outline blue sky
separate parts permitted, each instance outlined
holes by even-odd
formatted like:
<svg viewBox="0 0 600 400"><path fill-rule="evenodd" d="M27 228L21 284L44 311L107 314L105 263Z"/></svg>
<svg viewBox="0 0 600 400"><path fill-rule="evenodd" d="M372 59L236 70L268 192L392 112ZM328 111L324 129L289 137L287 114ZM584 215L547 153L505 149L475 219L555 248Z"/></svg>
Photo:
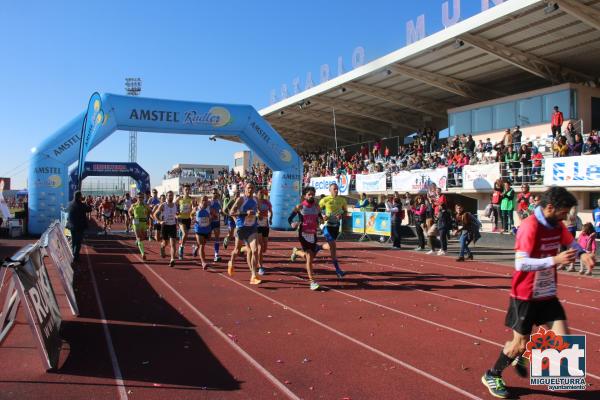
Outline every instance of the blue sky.
<svg viewBox="0 0 600 400"><path fill-rule="evenodd" d="M343 57L346 71L350 70L352 50L358 46L364 47L367 62L406 45L406 23L424 13L426 17L426 35L442 29L442 0L400 1L373 0L368 2L356 0L332 1L225 1L213 2L174 0L168 1L37 1L4 2L0 14L0 115L0 138L3 150L0 165L0 176L11 176L15 188L25 187L30 150L85 108L92 91L124 93L124 77L133 76L143 78L142 96L188 100L252 104L258 109L269 105L270 89L278 89L284 82L291 88L293 77L300 76L302 88L308 71L317 81L320 65L327 64L336 72L338 55ZM210 143L206 137L144 133L138 135L138 162L151 173L153 185L158 184L163 173L176 163L233 164L233 153L245 146L221 141ZM105 161L128 161L128 132L117 132L88 154L88 160ZM461 0L461 21L481 11L481 0Z"/></svg>

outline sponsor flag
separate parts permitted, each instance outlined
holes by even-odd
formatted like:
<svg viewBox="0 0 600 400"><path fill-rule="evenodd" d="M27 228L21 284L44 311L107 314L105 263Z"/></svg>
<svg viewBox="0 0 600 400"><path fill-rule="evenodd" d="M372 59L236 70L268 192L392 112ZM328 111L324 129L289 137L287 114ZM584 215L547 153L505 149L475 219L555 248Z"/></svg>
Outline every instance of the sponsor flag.
<svg viewBox="0 0 600 400"><path fill-rule="evenodd" d="M93 139L99 128L103 124L104 118L104 113L102 109L102 101L100 96L96 91L91 97L88 106L86 116L83 123L82 130L78 168L78 187L81 187L81 179L84 169L85 160Z"/></svg>

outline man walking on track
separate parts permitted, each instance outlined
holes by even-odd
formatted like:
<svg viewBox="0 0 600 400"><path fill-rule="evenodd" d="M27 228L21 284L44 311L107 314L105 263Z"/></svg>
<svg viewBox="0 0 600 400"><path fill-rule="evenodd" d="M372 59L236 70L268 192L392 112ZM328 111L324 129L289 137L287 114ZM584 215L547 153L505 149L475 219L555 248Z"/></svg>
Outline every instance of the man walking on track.
<svg viewBox="0 0 600 400"><path fill-rule="evenodd" d="M174 193L170 190L167 194L167 201L162 203L155 211L153 217L157 221L161 224L161 233L162 241L160 247L160 253L161 257L165 258L165 248L167 241L169 242L170 252L170 261L169 266L172 267L175 265L176 241L177 237L177 207L174 201Z"/></svg>
<svg viewBox="0 0 600 400"><path fill-rule="evenodd" d="M193 207L193 200L190 195L191 188L189 184L185 184L183 187L183 196L179 198L177 202L178 210L178 215L177 213L179 227L181 232L181 239L179 245L178 256L181 261L184 255L184 246L186 241L188 237L188 233L190 229L191 225L191 215Z"/></svg>
<svg viewBox="0 0 600 400"><path fill-rule="evenodd" d="M67 228L71 231L72 247L73 259L76 263L79 259L81 247L85 230L88 224L86 214L91 212L91 207L84 203L82 199L82 195L80 191L75 191L74 198L68 208L68 216L66 228Z"/></svg>
<svg viewBox="0 0 600 400"><path fill-rule="evenodd" d="M552 187L543 194L539 205L530 216L523 221L518 230L515 243L516 256L510 296L510 302L505 321L505 325L513 330L513 339L507 342L499 357L492 368L485 372L481 379L492 395L501 398L509 398L509 393L501 376L503 370L514 362L518 375L525 377L528 373L523 355L534 325L545 325L557 335L569 335L565 311L557 297L557 280L556 265L573 263L580 256L581 263L591 270L595 264L595 256L586 252L567 230L563 222L570 209L577 204L576 198L563 187ZM569 247L566 251L559 253L560 245Z"/></svg>
<svg viewBox="0 0 600 400"><path fill-rule="evenodd" d="M148 220L151 213L150 209L144 200L144 193L139 193L137 197L137 202L132 205L128 211L128 213L132 221L134 231L136 238L136 242L143 260L146 260L146 256L144 248L144 239L145 241L148 227Z"/></svg>
<svg viewBox="0 0 600 400"><path fill-rule="evenodd" d="M293 263L298 256L306 259L306 268L311 290L318 290L321 286L314 280L313 271L313 263L316 255L321 248L328 249L330 245L326 244L322 247L317 244L317 227L322 219L320 207L315 202L315 187L305 187L303 190L303 198L301 203L295 207L288 219L288 221L293 228L298 230L298 235L301 247L301 251L294 246L291 257ZM299 217L299 222L293 221L297 214Z"/></svg>
<svg viewBox="0 0 600 400"><path fill-rule="evenodd" d="M325 211L324 220L325 220L325 224L322 230L324 237L329 245L332 262L335 268L338 278L343 278L345 273L340 267L337 257L336 240L339 234L340 228L340 224L347 212L347 205L346 200L338 195L339 189L337 183L332 183L329 187L330 195L320 200L319 205L320 209Z"/></svg>
<svg viewBox="0 0 600 400"><path fill-rule="evenodd" d="M251 183L247 183L244 189L244 196L239 197L232 206L230 215L236 218L236 228L235 247L231 254L231 258L228 264L228 275L233 276L235 258L239 253L245 243L247 247L246 255L247 263L251 273L250 284L256 285L262 282L257 276L258 251L257 248L257 201L254 195L254 185Z"/></svg>

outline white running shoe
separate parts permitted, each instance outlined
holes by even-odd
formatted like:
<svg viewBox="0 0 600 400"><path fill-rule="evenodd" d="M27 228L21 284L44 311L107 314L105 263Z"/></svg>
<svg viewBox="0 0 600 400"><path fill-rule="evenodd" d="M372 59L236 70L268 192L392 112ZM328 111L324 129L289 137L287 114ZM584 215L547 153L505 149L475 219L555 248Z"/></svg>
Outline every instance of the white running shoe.
<svg viewBox="0 0 600 400"><path fill-rule="evenodd" d="M446 255L446 252L442 250L439 250L437 253L437 255L441 256Z"/></svg>
<svg viewBox="0 0 600 400"><path fill-rule="evenodd" d="M432 250L429 251L424 254L429 255L431 255L435 252Z"/></svg>

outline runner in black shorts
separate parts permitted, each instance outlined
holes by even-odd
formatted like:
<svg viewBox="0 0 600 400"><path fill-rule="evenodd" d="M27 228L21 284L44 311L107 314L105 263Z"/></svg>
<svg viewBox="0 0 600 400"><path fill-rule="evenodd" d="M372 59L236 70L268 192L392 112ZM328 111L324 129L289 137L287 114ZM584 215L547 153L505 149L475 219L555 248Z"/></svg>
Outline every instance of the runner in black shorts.
<svg viewBox="0 0 600 400"><path fill-rule="evenodd" d="M320 207L315 202L315 187L307 187L303 189L303 201L295 207L288 220L293 229L298 229L299 240L302 250L293 247L291 258L292 263L298 257L303 257L306 261L306 268L311 290L318 290L320 286L314 279L313 274L313 262L316 255L321 248L317 243L317 227L322 219ZM325 243L322 248L329 251L329 244ZM300 218L300 222L293 222L297 214Z"/></svg>
<svg viewBox="0 0 600 400"><path fill-rule="evenodd" d="M512 284L510 303L505 322L506 326L513 330L513 338L505 345L493 367L480 378L493 396L507 399L510 395L501 376L503 370L514 363L518 374L524 378L527 374L526 362L523 356L534 325L545 325L557 335L569 335L565 312L557 297L556 266L573 262L579 254L581 263L591 269L595 264L595 256L584 251L564 225L563 221L571 208L577 204L576 198L563 187L552 187L543 194L539 205L530 216L523 220L517 232L515 243L516 256ZM569 247L565 252L558 253L561 245Z"/></svg>
<svg viewBox="0 0 600 400"><path fill-rule="evenodd" d="M171 260L169 265L173 267L175 263L176 244L177 236L177 221L176 217L177 211L177 207L173 200L174 200L174 195L172 191L169 191L166 197L167 201L160 204L153 214L153 218L161 223L161 231L162 241L160 247L160 251L161 257L165 258L165 247L167 242L169 242Z"/></svg>

